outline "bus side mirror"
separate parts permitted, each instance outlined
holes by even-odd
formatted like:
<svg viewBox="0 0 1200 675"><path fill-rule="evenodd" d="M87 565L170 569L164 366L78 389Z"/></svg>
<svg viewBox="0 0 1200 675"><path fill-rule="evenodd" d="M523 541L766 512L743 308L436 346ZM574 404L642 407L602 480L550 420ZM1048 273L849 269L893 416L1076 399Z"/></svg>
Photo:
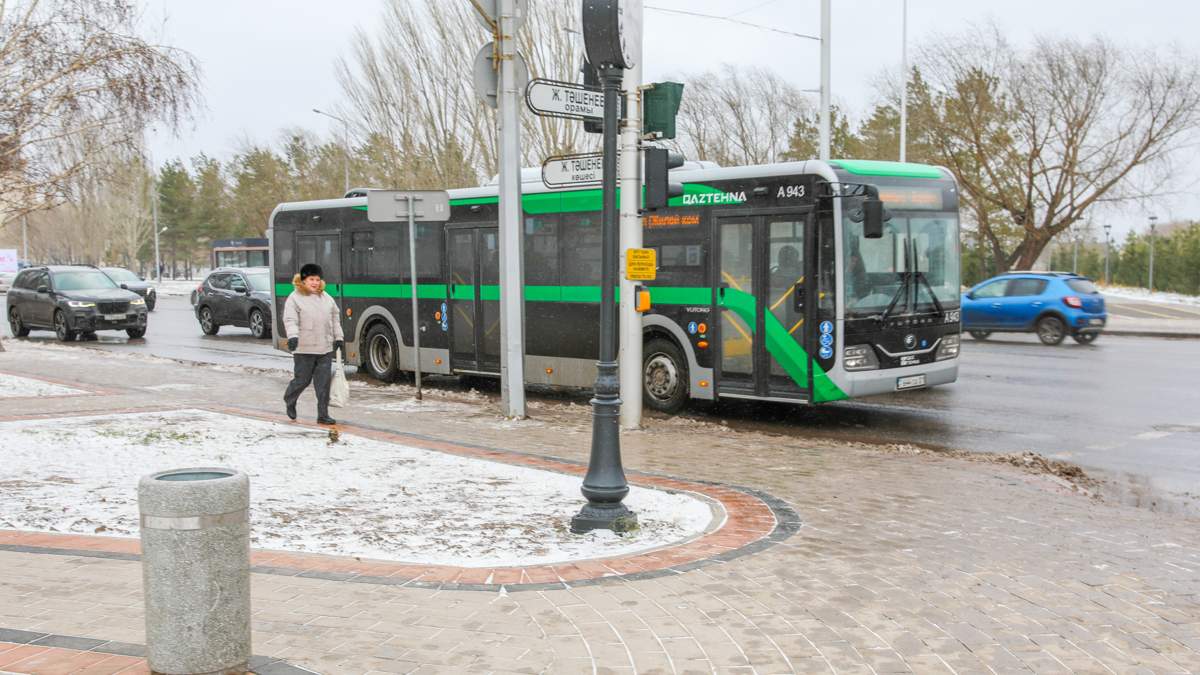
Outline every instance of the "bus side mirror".
<svg viewBox="0 0 1200 675"><path fill-rule="evenodd" d="M878 197L870 196L863 200L863 237L870 239L878 239L883 237L883 203Z"/></svg>

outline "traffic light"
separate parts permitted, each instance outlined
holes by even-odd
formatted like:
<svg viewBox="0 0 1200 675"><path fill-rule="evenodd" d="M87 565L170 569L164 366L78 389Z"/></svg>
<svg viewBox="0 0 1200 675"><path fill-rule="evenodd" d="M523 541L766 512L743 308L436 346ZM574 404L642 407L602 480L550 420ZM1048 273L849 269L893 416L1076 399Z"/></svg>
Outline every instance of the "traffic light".
<svg viewBox="0 0 1200 675"><path fill-rule="evenodd" d="M680 167L684 162L684 157L678 153L674 153L662 148L648 147L644 149L645 161L645 194L644 209L650 211L667 207L670 198L683 195L682 184L669 182L669 169Z"/></svg>
<svg viewBox="0 0 1200 675"><path fill-rule="evenodd" d="M650 136L657 139L674 139L676 135L676 118L681 102L684 85L676 82L655 83L643 91L643 136Z"/></svg>

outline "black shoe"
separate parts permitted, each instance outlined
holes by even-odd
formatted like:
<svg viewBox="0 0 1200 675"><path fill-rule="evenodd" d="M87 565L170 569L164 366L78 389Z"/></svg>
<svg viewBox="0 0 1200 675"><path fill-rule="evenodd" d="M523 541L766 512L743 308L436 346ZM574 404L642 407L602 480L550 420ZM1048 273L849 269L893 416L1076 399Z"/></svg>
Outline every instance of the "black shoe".
<svg viewBox="0 0 1200 675"><path fill-rule="evenodd" d="M293 421L297 419L297 411L295 405L288 405L286 408L286 413L289 418Z"/></svg>
<svg viewBox="0 0 1200 675"><path fill-rule="evenodd" d="M323 425L335 425L338 423L333 418L326 416L322 416L317 418L317 423Z"/></svg>

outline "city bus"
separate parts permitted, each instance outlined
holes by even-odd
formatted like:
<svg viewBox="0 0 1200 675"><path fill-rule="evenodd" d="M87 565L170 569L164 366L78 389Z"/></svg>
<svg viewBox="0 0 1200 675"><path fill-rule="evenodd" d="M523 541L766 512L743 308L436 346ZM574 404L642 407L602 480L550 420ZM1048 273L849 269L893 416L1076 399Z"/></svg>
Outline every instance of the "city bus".
<svg viewBox="0 0 1200 675"><path fill-rule="evenodd" d="M644 400L650 408L677 412L688 400L751 399L811 404L947 384L956 380L960 332L960 233L957 183L943 167L892 162L835 160L723 168L689 161L669 175L683 190L666 208L643 214L644 246L657 249L657 279L646 283L653 307L642 315ZM500 376L499 244L497 186L450 190L451 216L447 223L416 223L419 354L413 352L407 223L369 223L364 190L339 199L280 204L272 213L269 232L275 297L276 347L286 348L280 318L296 269L311 261L323 266L327 288L340 305L349 361L385 383L420 365L422 373ZM549 189L539 181L522 184L526 383L586 388L594 385L598 357L602 202L600 189ZM882 232L864 231L864 199L875 193L884 205Z"/></svg>

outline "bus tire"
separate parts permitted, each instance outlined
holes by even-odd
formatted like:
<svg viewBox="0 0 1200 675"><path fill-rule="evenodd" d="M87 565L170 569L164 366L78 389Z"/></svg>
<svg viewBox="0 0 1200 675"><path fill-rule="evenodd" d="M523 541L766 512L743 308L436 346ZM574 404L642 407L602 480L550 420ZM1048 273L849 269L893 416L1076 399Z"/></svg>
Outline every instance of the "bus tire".
<svg viewBox="0 0 1200 675"><path fill-rule="evenodd" d="M368 329L364 338L363 361L370 376L382 382L392 383L397 380L399 373L398 361L399 349L399 344L395 334L385 322L377 322Z"/></svg>
<svg viewBox="0 0 1200 675"><path fill-rule="evenodd" d="M644 348L643 367L643 399L645 405L660 412L675 413L681 410L688 401L690 383L687 362L682 352L673 341L656 337L647 341Z"/></svg>

